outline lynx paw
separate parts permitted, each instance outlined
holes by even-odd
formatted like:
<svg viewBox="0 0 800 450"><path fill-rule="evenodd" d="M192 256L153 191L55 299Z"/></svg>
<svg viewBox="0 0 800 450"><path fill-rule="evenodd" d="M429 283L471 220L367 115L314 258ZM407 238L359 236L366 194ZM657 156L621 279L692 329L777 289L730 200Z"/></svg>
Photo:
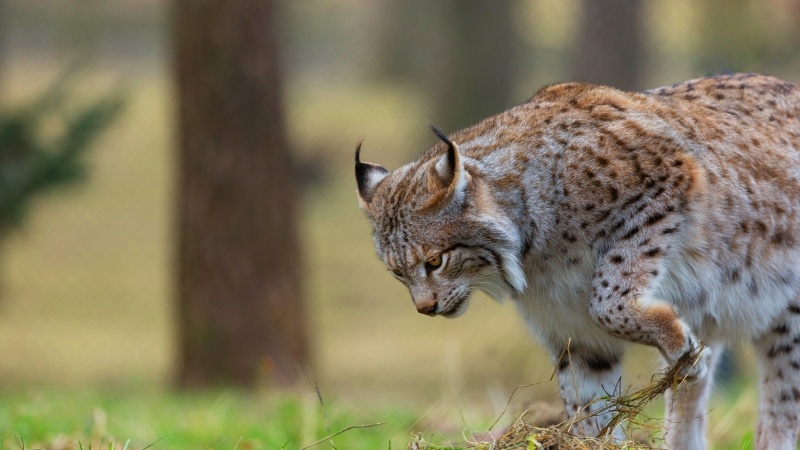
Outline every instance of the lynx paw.
<svg viewBox="0 0 800 450"><path fill-rule="evenodd" d="M709 362L711 355L711 350L702 346L691 346L694 347L674 364L680 367L677 373L677 377L689 383L693 383L705 378L708 373Z"/></svg>

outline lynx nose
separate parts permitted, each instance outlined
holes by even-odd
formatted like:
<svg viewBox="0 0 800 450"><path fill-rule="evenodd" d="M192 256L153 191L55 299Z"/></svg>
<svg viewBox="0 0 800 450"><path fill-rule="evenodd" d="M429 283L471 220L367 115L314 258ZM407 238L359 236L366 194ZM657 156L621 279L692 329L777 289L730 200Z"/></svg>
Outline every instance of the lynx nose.
<svg viewBox="0 0 800 450"><path fill-rule="evenodd" d="M416 305L418 312L430 316L434 316L436 313L437 305L435 301L429 301L427 302L423 302Z"/></svg>

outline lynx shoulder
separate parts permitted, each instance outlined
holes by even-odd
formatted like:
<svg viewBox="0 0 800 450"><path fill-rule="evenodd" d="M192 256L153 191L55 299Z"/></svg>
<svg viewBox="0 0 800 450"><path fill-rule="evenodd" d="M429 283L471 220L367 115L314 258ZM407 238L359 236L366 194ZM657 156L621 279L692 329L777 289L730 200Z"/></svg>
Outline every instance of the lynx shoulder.
<svg viewBox="0 0 800 450"><path fill-rule="evenodd" d="M530 101L448 136L436 129L441 141L416 161L393 171L362 161L356 150L356 174L360 203L372 223L377 253L395 277L407 287L419 313L455 317L466 311L472 291L481 290L498 299L509 297L557 365L566 412L571 415L603 406L599 399L619 386L619 368L627 341L656 347L669 365L686 355L700 353L698 363L684 373L694 384L668 395L667 422L672 431L666 435L671 448L705 448L704 423L713 369L725 342L747 340L754 344L761 375L757 448L795 448L800 419L800 89L792 83L756 74L738 74L694 80L637 94L584 83L559 84L542 89ZM610 417L604 413L579 423L582 434L596 434ZM569 341L571 360L557 359Z"/></svg>

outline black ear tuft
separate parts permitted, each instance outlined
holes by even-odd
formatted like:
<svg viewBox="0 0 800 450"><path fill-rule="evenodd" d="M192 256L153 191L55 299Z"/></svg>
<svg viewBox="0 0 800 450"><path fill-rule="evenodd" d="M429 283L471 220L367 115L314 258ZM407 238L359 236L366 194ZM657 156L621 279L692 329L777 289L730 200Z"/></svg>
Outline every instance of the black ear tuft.
<svg viewBox="0 0 800 450"><path fill-rule="evenodd" d="M360 153L363 140L357 144L355 155L355 172L358 189L359 193L363 195L366 191L366 185L368 178L367 173L369 169L368 165L365 164L360 161Z"/></svg>
<svg viewBox="0 0 800 450"><path fill-rule="evenodd" d="M355 172L358 190L360 198L365 204L369 203L376 187L389 173L386 169L378 165L369 163L362 163L360 160L360 153L362 142L358 143L355 153Z"/></svg>
<svg viewBox="0 0 800 450"><path fill-rule="evenodd" d="M355 152L355 163L357 167L361 163L360 159L360 155L361 147L363 143L363 138L362 140L358 142Z"/></svg>
<svg viewBox="0 0 800 450"><path fill-rule="evenodd" d="M429 126L439 139L446 143L448 147L447 157L450 170L454 171L457 165L457 148L454 142L448 138L446 134L438 127L430 122Z"/></svg>
<svg viewBox="0 0 800 450"><path fill-rule="evenodd" d="M444 142L450 147L453 146L453 143L441 129L435 125L429 122L429 126L434 133Z"/></svg>

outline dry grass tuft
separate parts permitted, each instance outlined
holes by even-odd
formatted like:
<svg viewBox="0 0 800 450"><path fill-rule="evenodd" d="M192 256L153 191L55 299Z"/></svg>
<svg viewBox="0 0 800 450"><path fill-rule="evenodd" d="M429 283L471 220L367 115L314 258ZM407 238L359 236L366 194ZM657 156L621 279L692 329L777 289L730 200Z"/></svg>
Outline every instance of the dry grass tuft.
<svg viewBox="0 0 800 450"><path fill-rule="evenodd" d="M639 441L613 441L612 431L620 427L627 427L629 431L633 429L648 430L647 436L652 436L654 431L659 431L658 427L638 418L647 404L664 393L669 388L679 389L686 381L681 375L687 367L693 366L697 361L698 355L687 355L658 377L654 376L650 384L639 390L625 396L603 398L603 406L588 414L577 416L550 427L538 427L526 420L527 411L500 437L489 441L467 442L458 447L452 445L442 446L427 442L420 435L408 446L409 450L473 449L478 450L531 450L535 449L558 450L574 449L581 450L655 449L650 438ZM574 435L571 431L577 423L608 411L612 412L612 419L600 432L597 437L583 437Z"/></svg>
<svg viewBox="0 0 800 450"><path fill-rule="evenodd" d="M574 449L586 450L649 449L655 448L648 444L634 441L612 442L612 437L608 435L601 437L582 437L572 434L570 430L576 421L570 420L546 428L538 427L527 422L524 414L499 438L491 441L467 442L460 446L447 445L442 446L427 442L420 435L408 446L409 450L456 450L463 449L486 450L532 450L536 449L551 450Z"/></svg>

